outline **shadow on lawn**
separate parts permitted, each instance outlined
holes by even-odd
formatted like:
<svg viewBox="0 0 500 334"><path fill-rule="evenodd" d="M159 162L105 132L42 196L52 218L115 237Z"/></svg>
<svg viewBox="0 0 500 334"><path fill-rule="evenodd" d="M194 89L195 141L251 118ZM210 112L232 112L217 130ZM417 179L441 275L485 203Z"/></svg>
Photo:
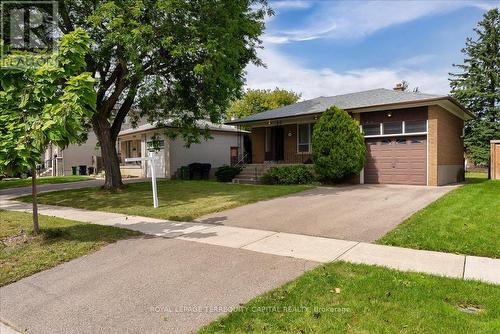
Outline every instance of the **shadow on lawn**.
<svg viewBox="0 0 500 334"><path fill-rule="evenodd" d="M112 243L124 238L140 236L143 234L142 233L126 229L122 229L110 226L105 226L90 224L78 224L69 226L53 227L44 227L42 222L41 231L41 242L48 244L63 240L85 242L99 242Z"/></svg>

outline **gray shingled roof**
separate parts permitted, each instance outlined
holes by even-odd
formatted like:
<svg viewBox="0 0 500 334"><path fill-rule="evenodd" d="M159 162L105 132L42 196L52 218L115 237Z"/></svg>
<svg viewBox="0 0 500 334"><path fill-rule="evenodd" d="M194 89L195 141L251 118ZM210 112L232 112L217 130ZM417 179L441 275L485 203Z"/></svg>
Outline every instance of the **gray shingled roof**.
<svg viewBox="0 0 500 334"><path fill-rule="evenodd" d="M327 97L320 97L300 102L276 109L266 111L243 118L227 122L230 124L244 123L272 119L320 113L334 105L345 110L354 109L372 106L416 101L439 98L447 98L447 95L437 95L409 92L404 92L380 88L366 91Z"/></svg>
<svg viewBox="0 0 500 334"><path fill-rule="evenodd" d="M202 129L207 128L212 131L233 132L246 132L248 131L240 130L234 126L223 124L218 124L207 121L201 120L197 122L198 128ZM156 129L160 128L156 124L146 123L135 128L131 128L120 131L118 135L119 136L127 135ZM166 121L165 124L168 127L171 121Z"/></svg>

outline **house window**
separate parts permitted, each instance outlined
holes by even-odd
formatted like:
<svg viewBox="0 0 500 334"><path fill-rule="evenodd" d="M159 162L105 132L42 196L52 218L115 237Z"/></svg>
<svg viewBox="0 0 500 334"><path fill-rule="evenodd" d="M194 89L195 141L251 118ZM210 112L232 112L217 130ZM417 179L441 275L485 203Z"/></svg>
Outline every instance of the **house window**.
<svg viewBox="0 0 500 334"><path fill-rule="evenodd" d="M406 121L405 124L405 133L422 133L427 131L427 123L424 119L423 121Z"/></svg>
<svg viewBox="0 0 500 334"><path fill-rule="evenodd" d="M368 136L375 135L380 135L380 124L378 123L374 124L366 124L362 127L364 135Z"/></svg>
<svg viewBox="0 0 500 334"><path fill-rule="evenodd" d="M402 132L402 122L386 122L388 123L383 123L383 133L384 135L391 134L401 134Z"/></svg>
<svg viewBox="0 0 500 334"><path fill-rule="evenodd" d="M306 124L298 124L298 134L297 138L298 142L298 153L307 152L305 153L310 152L311 144L311 142L312 124L308 123Z"/></svg>

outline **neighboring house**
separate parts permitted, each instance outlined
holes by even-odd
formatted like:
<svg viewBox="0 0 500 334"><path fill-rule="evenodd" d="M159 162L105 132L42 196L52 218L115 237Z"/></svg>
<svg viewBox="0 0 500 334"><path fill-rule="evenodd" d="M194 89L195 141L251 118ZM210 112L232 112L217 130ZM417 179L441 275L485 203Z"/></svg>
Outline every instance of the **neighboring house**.
<svg viewBox="0 0 500 334"><path fill-rule="evenodd" d="M175 139L171 139L166 136L164 128L159 128L151 124L147 124L121 131L118 136L118 150L121 164L120 168L123 177L150 177L150 169L147 162L125 162L126 158L146 157L148 153L148 148L153 140L153 135L160 144L160 150L156 152L155 171L157 177L166 178L175 177L181 167L194 163L210 163L213 169L225 165L229 165L236 162L244 154L241 150L244 132L233 126L215 124L204 121L198 123L201 129L207 127L210 131L211 139L205 140L201 139L201 143L194 143L189 147L185 147L185 143L180 136Z"/></svg>
<svg viewBox="0 0 500 334"><path fill-rule="evenodd" d="M252 148L252 167L258 176L256 164L281 163L312 163L311 138L313 126L323 111L332 106L336 106L348 112L354 119L358 120L365 137L367 151L366 164L359 177L359 183L405 184L426 185L433 186L459 182L464 179L463 122L474 116L450 96L426 94L402 91L399 85L394 90L377 89L329 97L320 97L235 120L227 123L251 128ZM252 175L253 172L245 172L241 175Z"/></svg>
<svg viewBox="0 0 500 334"><path fill-rule="evenodd" d="M78 172L78 166L83 165L88 167L93 166L96 170L101 168L101 150L98 144L97 138L94 132L90 129L86 143L69 145L65 148L61 148L56 145L50 144L46 150L41 160L43 168L41 172L41 176L65 176L72 175L72 167L76 166ZM132 125L127 117L122 125L122 129L126 129L131 128ZM138 124L142 124L145 122L141 122Z"/></svg>
<svg viewBox="0 0 500 334"><path fill-rule="evenodd" d="M97 138L93 131L90 131L86 142L82 144L72 144L63 149L50 143L42 159L43 159L42 163L44 168L41 174L43 176L63 176L72 175L72 165L77 167L81 165L90 166L97 166L97 161L101 155L101 151L97 144L98 143Z"/></svg>

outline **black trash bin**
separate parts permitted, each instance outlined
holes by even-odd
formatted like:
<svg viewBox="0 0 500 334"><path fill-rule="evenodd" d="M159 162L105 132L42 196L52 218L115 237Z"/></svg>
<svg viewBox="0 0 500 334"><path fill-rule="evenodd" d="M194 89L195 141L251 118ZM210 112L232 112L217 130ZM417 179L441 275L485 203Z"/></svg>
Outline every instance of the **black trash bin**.
<svg viewBox="0 0 500 334"><path fill-rule="evenodd" d="M87 166L85 165L79 165L79 175L87 175Z"/></svg>
<svg viewBox="0 0 500 334"><path fill-rule="evenodd" d="M188 165L189 169L189 176L190 180L200 180L202 176L202 167L201 169L202 164L198 163L193 163Z"/></svg>
<svg viewBox="0 0 500 334"><path fill-rule="evenodd" d="M210 175L211 166L212 165L208 163L204 163L202 164L201 165L201 178L204 180L208 180Z"/></svg>
<svg viewBox="0 0 500 334"><path fill-rule="evenodd" d="M180 169L180 178L183 180L189 180L190 178L190 171L188 166L182 166Z"/></svg>
<svg viewBox="0 0 500 334"><path fill-rule="evenodd" d="M77 175L77 166L73 166L71 167L72 171L72 175Z"/></svg>
<svg viewBox="0 0 500 334"><path fill-rule="evenodd" d="M88 173L89 175L93 175L95 171L94 172L94 168L93 166L89 166L88 169Z"/></svg>

